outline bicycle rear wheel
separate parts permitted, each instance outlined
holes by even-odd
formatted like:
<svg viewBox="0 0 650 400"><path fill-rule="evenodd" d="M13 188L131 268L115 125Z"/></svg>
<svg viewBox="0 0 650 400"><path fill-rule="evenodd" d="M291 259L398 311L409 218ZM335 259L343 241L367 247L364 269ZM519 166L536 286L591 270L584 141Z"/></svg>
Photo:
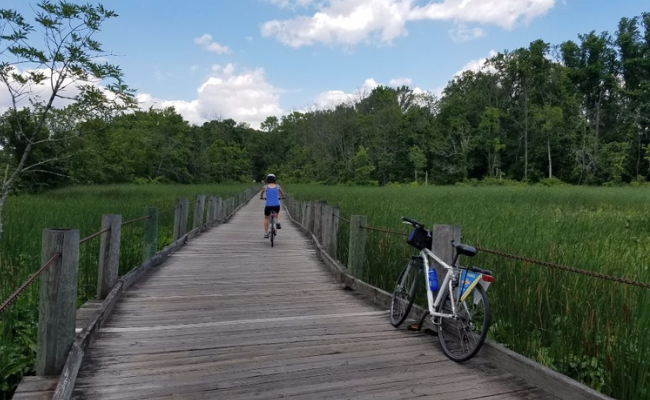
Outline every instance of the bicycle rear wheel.
<svg viewBox="0 0 650 400"><path fill-rule="evenodd" d="M390 318L391 324L395 327L399 327L407 317L409 313L415 298L415 294L419 278L422 265L422 258L414 258L409 261L401 273L398 279L394 290L392 296L390 312Z"/></svg>
<svg viewBox="0 0 650 400"><path fill-rule="evenodd" d="M457 362L461 362L466 361L473 357L479 351L485 340L490 323L490 312L487 294L481 285L477 285L467 298L462 302L456 304L456 314L454 318L441 318L441 321L438 332L438 336L443 352L451 359ZM450 297L446 296L441 312L451 314L452 310Z"/></svg>
<svg viewBox="0 0 650 400"><path fill-rule="evenodd" d="M271 246L274 247L275 228L274 224L273 223L271 226L270 238Z"/></svg>

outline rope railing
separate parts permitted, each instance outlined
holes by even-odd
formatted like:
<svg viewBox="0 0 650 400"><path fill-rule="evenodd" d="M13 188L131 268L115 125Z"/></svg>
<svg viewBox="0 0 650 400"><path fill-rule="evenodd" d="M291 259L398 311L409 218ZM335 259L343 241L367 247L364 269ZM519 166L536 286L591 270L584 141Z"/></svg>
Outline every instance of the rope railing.
<svg viewBox="0 0 650 400"><path fill-rule="evenodd" d="M339 215L337 215L333 213L332 212L332 216L337 217L338 219L348 223L351 223L351 221Z"/></svg>
<svg viewBox="0 0 650 400"><path fill-rule="evenodd" d="M167 213L174 211L178 208L180 207L176 206L175 207L161 211L159 211L159 215Z"/></svg>
<svg viewBox="0 0 650 400"><path fill-rule="evenodd" d="M121 224L121 226L125 226L133 223L146 220L151 218L151 215L147 215L147 216L137 218L126 221Z"/></svg>
<svg viewBox="0 0 650 400"><path fill-rule="evenodd" d="M34 282L48 268L61 256L61 252L57 252L33 275L6 300L0 306L0 315Z"/></svg>
<svg viewBox="0 0 650 400"><path fill-rule="evenodd" d="M576 268L544 261L532 259L495 250L488 249L476 246L476 249L483 252L503 257L522 261L529 264L533 264L561 270L582 275L596 278L609 281L643 288L650 289L650 284L629 279L616 277L605 274Z"/></svg>
<svg viewBox="0 0 650 400"><path fill-rule="evenodd" d="M112 229L110 227L105 229L90 235L90 236L87 237L80 240L79 244L82 244L87 242L99 236L104 233L108 232Z"/></svg>
<svg viewBox="0 0 650 400"><path fill-rule="evenodd" d="M650 284L630 279L617 277L605 274L549 262L524 257L486 248L475 246L476 249L482 252L525 262L525 263L543 266L568 272L591 277L612 282L625 284L631 286L640 287L646 289L650 289ZM407 233L398 232L366 226L359 226L362 229L408 237ZM350 221L342 217L338 216L339 219L349 223Z"/></svg>
<svg viewBox="0 0 650 400"><path fill-rule="evenodd" d="M381 232L386 233L403 236L407 236L406 237L410 234L405 233L382 229L369 227L367 226L359 226L359 228L364 229L371 231Z"/></svg>

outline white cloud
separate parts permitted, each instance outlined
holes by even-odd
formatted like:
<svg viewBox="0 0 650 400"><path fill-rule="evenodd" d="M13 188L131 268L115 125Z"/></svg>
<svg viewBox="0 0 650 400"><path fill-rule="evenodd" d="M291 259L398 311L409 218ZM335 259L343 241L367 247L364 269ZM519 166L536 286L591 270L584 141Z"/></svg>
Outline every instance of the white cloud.
<svg viewBox="0 0 650 400"><path fill-rule="evenodd" d="M370 78L365 80L363 85L359 87L355 90L349 93L341 90L332 90L320 93L314 100L314 105L320 109L330 109L345 103L354 103L368 96L376 87L380 86L380 83L376 82L373 78ZM388 87L396 87L404 85L408 86L412 83L412 79L408 78L398 78L390 80ZM419 95L430 93L418 87L410 88L414 94ZM443 92L441 88L439 92Z"/></svg>
<svg viewBox="0 0 650 400"><path fill-rule="evenodd" d="M18 83L9 76L9 83L16 91L19 87L23 94L17 96L17 108L30 107L30 101L35 102L44 102L48 101L52 93L51 82L50 78L51 70L47 69L42 69L38 70L34 69L20 70L17 68L13 67L16 72L26 78L28 78L30 73L41 73L45 75L46 79L39 84L32 84L28 86L24 86ZM91 85L102 91L110 99L114 98L113 94L100 85L100 81L97 78L87 82L79 81L75 81L69 78L65 78L58 93L59 97L54 99L53 106L57 108L63 108L75 102L73 98L80 93L79 88L80 85ZM4 82L0 86L0 113L3 113L14 106L12 102L12 97ZM55 79L61 75L54 73Z"/></svg>
<svg viewBox="0 0 650 400"><path fill-rule="evenodd" d="M191 123L199 125L210 120L218 118L231 118L238 122L246 122L256 129L269 116L278 116L284 112L279 105L279 95L281 91L266 81L264 70L260 68L255 70L247 70L237 73L236 68L232 63L225 66L214 65L211 74L197 90L197 99L192 101L169 101L156 99L146 93L137 96L142 108L147 108L152 105L157 108L174 107L178 113Z"/></svg>
<svg viewBox="0 0 650 400"><path fill-rule="evenodd" d="M379 85L372 77L365 80L363 85L354 91L349 93L339 90L332 90L320 93L315 99L314 103L317 108L333 108L340 104L348 103L352 103L369 95L371 91Z"/></svg>
<svg viewBox="0 0 650 400"><path fill-rule="evenodd" d="M408 78L396 78L389 81L389 86L394 87L404 86L408 86L412 83L412 79Z"/></svg>
<svg viewBox="0 0 650 400"><path fill-rule="evenodd" d="M281 8L290 8L294 9L297 7L306 7L313 3L313 0L262 0L272 4L276 5Z"/></svg>
<svg viewBox="0 0 650 400"><path fill-rule="evenodd" d="M554 6L557 0L445 0L441 2L431 2L421 7L414 7L409 19L414 20L428 19L433 20L452 20L467 23L480 23L496 25L506 29L511 29L521 22L527 23L543 15Z"/></svg>
<svg viewBox="0 0 650 400"><path fill-rule="evenodd" d="M227 46L223 46L216 42L212 41L212 36L208 34L204 34L203 36L195 38L194 42L202 46L205 50L219 54L228 54L232 52Z"/></svg>
<svg viewBox="0 0 650 400"><path fill-rule="evenodd" d="M482 37L486 35L483 29L477 27L469 28L464 25L460 24L449 31L449 35L453 41L458 43L467 41Z"/></svg>
<svg viewBox="0 0 650 400"><path fill-rule="evenodd" d="M478 72L484 70L486 61L490 58L496 56L498 53L492 49L489 53L488 57L472 60L467 63L458 71L454 75L454 77L460 77L464 71L469 71ZM495 72L492 67L488 67L488 72Z"/></svg>
<svg viewBox="0 0 650 400"><path fill-rule="evenodd" d="M512 29L520 23L526 23L543 15L554 6L557 0L456 0L430 1L419 7L416 0L323 0L319 5L317 12L310 16L304 15L285 20L274 20L264 23L261 28L262 35L275 37L284 44L293 47L299 47L320 43L332 45L338 44L349 45L366 42L390 43L393 39L407 35L406 24L410 21L426 20L437 21L454 21L458 26L450 32L454 40L467 40L485 35L484 31L477 27L468 27L467 24L487 24L496 25L506 29ZM281 7L291 5L290 0L266 0Z"/></svg>

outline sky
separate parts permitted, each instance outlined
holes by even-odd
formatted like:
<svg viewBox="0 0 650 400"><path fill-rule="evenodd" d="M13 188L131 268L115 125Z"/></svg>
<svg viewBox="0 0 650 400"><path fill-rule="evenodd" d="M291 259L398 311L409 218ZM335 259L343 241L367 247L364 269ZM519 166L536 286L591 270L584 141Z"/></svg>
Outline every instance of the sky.
<svg viewBox="0 0 650 400"><path fill-rule="evenodd" d="M105 22L96 38L111 55L106 61L120 66L127 84L134 89L143 109L173 106L189 123L198 124L211 120L231 118L256 128L268 117L332 106L368 93L377 85L392 86L407 85L413 89L439 94L453 77L464 70L478 68L485 58L498 52L525 47L539 38L551 44L559 44L591 31L615 33L620 19L650 11L649 0L205 0L105 0L101 4L120 15ZM17 10L31 23L37 2L29 0L0 0L0 8ZM0 87L0 112L8 107L6 89ZM0 62L4 58L0 47Z"/></svg>

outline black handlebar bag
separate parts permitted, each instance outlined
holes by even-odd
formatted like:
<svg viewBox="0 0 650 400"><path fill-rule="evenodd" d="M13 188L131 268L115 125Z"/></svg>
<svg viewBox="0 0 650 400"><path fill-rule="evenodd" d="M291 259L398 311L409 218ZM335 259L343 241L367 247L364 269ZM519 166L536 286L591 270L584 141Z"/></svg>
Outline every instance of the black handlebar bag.
<svg viewBox="0 0 650 400"><path fill-rule="evenodd" d="M414 228L410 233L407 240L407 243L412 246L419 250L426 248L431 249L432 245L432 239L431 232L422 228Z"/></svg>

